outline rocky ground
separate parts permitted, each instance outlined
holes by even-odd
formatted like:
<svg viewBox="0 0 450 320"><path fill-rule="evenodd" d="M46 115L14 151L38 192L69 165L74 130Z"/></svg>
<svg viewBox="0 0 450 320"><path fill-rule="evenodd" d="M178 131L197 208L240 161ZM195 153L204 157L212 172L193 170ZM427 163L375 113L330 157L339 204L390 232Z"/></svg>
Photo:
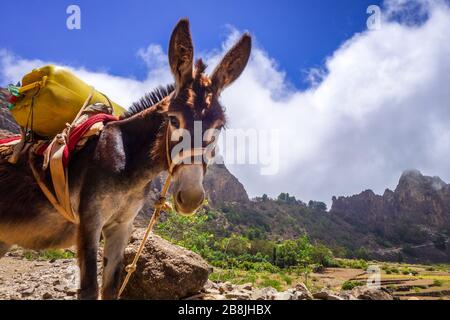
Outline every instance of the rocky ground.
<svg viewBox="0 0 450 320"><path fill-rule="evenodd" d="M23 257L23 251L18 250L8 254L0 260L0 299L5 300L72 300L77 298L78 270L75 259L62 259L54 261L30 261ZM202 289L197 293L182 299L191 300L310 300L314 299L327 300L354 300L358 299L381 300L391 300L394 298L385 290L373 290L366 288L356 288L351 291L336 292L325 290L312 294L303 284L298 284L294 287L282 292L270 287L262 288L255 288L252 284L234 285L228 282L216 283L208 280ZM163 296L167 299L171 297Z"/></svg>
<svg viewBox="0 0 450 320"><path fill-rule="evenodd" d="M147 242L137 266L136 272L131 279L123 296L124 299L178 299L201 300L308 300L316 299L327 300L353 300L357 299L392 300L392 295L386 290L375 290L364 287L357 287L350 291L344 291L338 292L327 289L312 293L301 282L282 292L270 287L256 288L251 284L235 285L228 282L221 282L217 283L207 280L212 268L198 255L181 247L172 244L153 234ZM31 300L51 299L66 300L76 299L79 277L79 273L75 258L43 260L17 247L0 260L0 299ZM130 244L125 251L125 263L130 263L133 258L144 230L138 230L133 234ZM98 258L99 270L101 270L102 255L100 251Z"/></svg>
<svg viewBox="0 0 450 320"><path fill-rule="evenodd" d="M300 283L294 287L285 291L279 292L272 287L260 288L255 288L251 283L240 285L234 285L228 282L222 283L215 283L209 280L200 293L188 298L190 300L394 300L393 296L387 291L382 289L373 289L366 287L357 287L352 290L336 292L329 290L321 290L312 294L304 284Z"/></svg>
<svg viewBox="0 0 450 320"><path fill-rule="evenodd" d="M298 279L292 283L292 287L284 287L282 292L270 287L259 287L250 283L237 285L229 282L213 282L207 279L212 269L200 256L181 247L172 244L153 234L147 242L142 255L137 265L137 269L123 295L123 299L177 299L200 300L307 300L315 299L324 300L352 300L359 299L370 300L415 299L450 299L450 283L447 269L416 265L385 265L391 270L402 270L406 268L413 270L418 274L393 273L388 274L386 270L381 271L381 289L371 289L366 286L360 286L347 291L339 289L346 280L353 280L365 284L368 276L364 270L351 268L328 268L320 272L312 273L309 279L311 291ZM37 253L15 248L0 260L0 300L43 300L47 299L68 300L76 299L79 279L79 273L75 258L52 258L52 255L42 256ZM125 253L125 263L130 263L136 251L144 230L138 229L133 235ZM101 271L102 252L98 253L98 266ZM65 251L62 256L73 256L72 251ZM99 272L99 284L102 279Z"/></svg>
<svg viewBox="0 0 450 320"><path fill-rule="evenodd" d="M67 300L76 299L77 291L78 269L74 259L68 259L52 261L29 261L23 257L23 252L19 251L8 253L7 256L0 260L0 299L7 300L31 300L50 299Z"/></svg>

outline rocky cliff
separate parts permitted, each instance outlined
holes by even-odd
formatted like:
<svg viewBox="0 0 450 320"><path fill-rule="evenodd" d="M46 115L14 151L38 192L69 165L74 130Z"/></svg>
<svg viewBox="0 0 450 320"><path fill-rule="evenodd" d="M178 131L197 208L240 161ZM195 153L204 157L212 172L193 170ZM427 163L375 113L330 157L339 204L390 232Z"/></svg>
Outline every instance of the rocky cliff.
<svg viewBox="0 0 450 320"><path fill-rule="evenodd" d="M235 176L231 174L224 164L214 164L209 167L204 180L204 187L208 198L212 205L217 206L225 202L230 202L245 203L249 201L247 193L244 187Z"/></svg>
<svg viewBox="0 0 450 320"><path fill-rule="evenodd" d="M16 133L20 132L18 126L12 117L8 109L7 108L8 103L7 98L9 95L8 91L6 89L0 88L0 135L3 136L8 135L8 132Z"/></svg>
<svg viewBox="0 0 450 320"><path fill-rule="evenodd" d="M415 169L403 173L395 190L386 189L383 195L377 195L371 190L367 190L357 195L346 197L333 197L330 213L338 216L356 226L384 235L392 237L395 230L400 238L404 235L398 233L401 224L415 229L416 233L410 236L420 242L420 237L450 231L450 185L445 183L438 177L431 177L425 176Z"/></svg>
<svg viewBox="0 0 450 320"><path fill-rule="evenodd" d="M417 260L423 259L443 262L450 261L450 251L447 245L450 228L450 186L438 177L423 176L418 170L409 170L402 173L395 191L386 189L383 195L376 195L372 190L367 190L359 194L348 197L334 197L330 213L348 223L363 233L372 235L375 241L367 241L364 245L373 249L378 248L379 253L390 254L393 259L395 254L401 254L409 256L417 255ZM403 249L393 249L399 246ZM391 247L391 249L381 249L386 248Z"/></svg>

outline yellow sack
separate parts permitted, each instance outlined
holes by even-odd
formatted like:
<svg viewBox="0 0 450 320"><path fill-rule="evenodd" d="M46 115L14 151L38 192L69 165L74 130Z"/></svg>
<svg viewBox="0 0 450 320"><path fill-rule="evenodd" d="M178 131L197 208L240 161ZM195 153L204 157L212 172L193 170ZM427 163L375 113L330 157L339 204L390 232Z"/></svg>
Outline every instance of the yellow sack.
<svg viewBox="0 0 450 320"><path fill-rule="evenodd" d="M123 108L117 104L111 101L104 95L78 78L67 70L53 65L49 65L34 70L23 77L17 100L11 107L11 111L14 118L21 127L30 129L37 134L44 137L53 137L62 131L65 127L67 123L71 123L74 119L91 93L93 94L89 104L98 103L103 103L113 107L115 115L119 115L124 112Z"/></svg>

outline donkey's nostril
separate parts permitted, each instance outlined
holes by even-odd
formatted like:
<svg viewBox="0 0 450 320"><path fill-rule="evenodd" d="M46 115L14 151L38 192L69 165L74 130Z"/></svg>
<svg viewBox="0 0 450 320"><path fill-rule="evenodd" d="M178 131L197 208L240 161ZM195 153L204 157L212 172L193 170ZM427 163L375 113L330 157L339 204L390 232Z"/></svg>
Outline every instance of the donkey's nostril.
<svg viewBox="0 0 450 320"><path fill-rule="evenodd" d="M183 203L182 196L181 195L181 191L178 192L176 198L177 196L177 202L181 204Z"/></svg>

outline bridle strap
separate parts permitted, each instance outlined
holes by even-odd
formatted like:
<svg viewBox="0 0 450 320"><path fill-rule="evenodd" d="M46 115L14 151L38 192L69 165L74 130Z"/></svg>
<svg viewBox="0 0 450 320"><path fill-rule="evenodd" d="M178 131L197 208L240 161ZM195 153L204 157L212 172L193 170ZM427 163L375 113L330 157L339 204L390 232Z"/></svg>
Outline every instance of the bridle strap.
<svg viewBox="0 0 450 320"><path fill-rule="evenodd" d="M203 165L205 163L203 159L208 148L192 148L188 150L183 150L181 156L179 152L173 159L170 151L170 125L168 122L166 130L166 149L166 158L168 169L168 174L172 176L175 167L183 163L185 159L196 157L201 157ZM186 163L189 164L191 163Z"/></svg>

